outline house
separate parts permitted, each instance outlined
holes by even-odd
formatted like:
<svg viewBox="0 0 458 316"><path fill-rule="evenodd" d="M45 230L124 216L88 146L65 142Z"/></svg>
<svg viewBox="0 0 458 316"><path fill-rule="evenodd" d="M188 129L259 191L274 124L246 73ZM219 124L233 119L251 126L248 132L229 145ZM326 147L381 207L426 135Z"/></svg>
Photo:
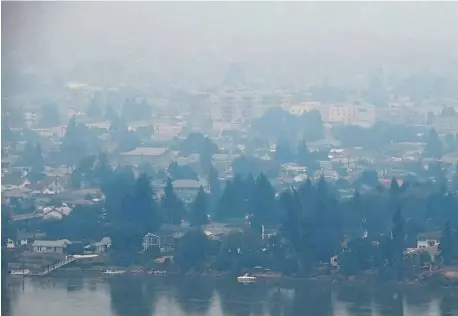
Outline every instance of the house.
<svg viewBox="0 0 458 316"><path fill-rule="evenodd" d="M71 213L72 209L65 204L66 205L64 205L60 207L46 207L42 208L42 211L44 219L47 220L49 219L60 220L65 216L67 216Z"/></svg>
<svg viewBox="0 0 458 316"><path fill-rule="evenodd" d="M171 250L175 249L176 242L176 238L169 234L164 233L160 236L150 233L149 233L144 236L142 243L142 248L141 246L142 252L143 252L152 247L158 247L160 250L160 252L172 251Z"/></svg>
<svg viewBox="0 0 458 316"><path fill-rule="evenodd" d="M61 239L63 240L35 240L32 245L33 252L40 253L57 253L62 254L67 246L68 245L72 243L70 241L66 239Z"/></svg>
<svg viewBox="0 0 458 316"><path fill-rule="evenodd" d="M179 179L172 182L175 192L178 196L186 202L188 202L193 201L197 194L201 186L205 187L208 185L207 184L206 180L196 181L198 180L186 179Z"/></svg>
<svg viewBox="0 0 458 316"><path fill-rule="evenodd" d="M11 216L11 221L16 222L22 222L26 224L30 222L33 222L38 221L43 219L43 214L35 212L31 213L22 214Z"/></svg>
<svg viewBox="0 0 458 316"><path fill-rule="evenodd" d="M159 247L160 249L160 237L156 235L151 233L147 233L143 238L142 245L142 251L145 252L148 248L153 247Z"/></svg>
<svg viewBox="0 0 458 316"><path fill-rule="evenodd" d="M188 230L188 227L184 225L180 225L164 224L155 234L151 233L146 234L143 239L142 244L142 251L146 251L150 247L156 246L160 248L161 252L169 251L174 249L177 243L177 240L181 238L185 235Z"/></svg>
<svg viewBox="0 0 458 316"><path fill-rule="evenodd" d="M94 244L96 253L101 253L107 251L111 246L111 238L109 237L104 237L100 240L102 241L97 242Z"/></svg>
<svg viewBox="0 0 458 316"><path fill-rule="evenodd" d="M171 151L166 148L158 147L139 147L131 151L122 154L123 160L128 163L134 165L139 165L143 163L149 163L153 165L159 165L168 166L173 159L174 155Z"/></svg>
<svg viewBox="0 0 458 316"><path fill-rule="evenodd" d="M433 232L428 232L422 233L417 236L417 248L423 248L436 247L438 246L440 242L441 232L435 231Z"/></svg>
<svg viewBox="0 0 458 316"><path fill-rule="evenodd" d="M431 268L431 265L437 263L441 264L441 258L437 256L439 251L438 246L430 246L432 247L412 248L407 248L404 252L404 259L411 259L414 265L421 267L428 266Z"/></svg>
<svg viewBox="0 0 458 316"><path fill-rule="evenodd" d="M111 238L109 237L103 237L99 242L95 242L95 241L92 242L88 245L84 247L84 253L102 253L108 250L111 246Z"/></svg>
<svg viewBox="0 0 458 316"><path fill-rule="evenodd" d="M204 230L205 236L206 234L209 239L216 240L221 240L224 236L229 234L232 233L243 233L243 229L239 227L232 227L224 223L211 223L206 225L205 224Z"/></svg>

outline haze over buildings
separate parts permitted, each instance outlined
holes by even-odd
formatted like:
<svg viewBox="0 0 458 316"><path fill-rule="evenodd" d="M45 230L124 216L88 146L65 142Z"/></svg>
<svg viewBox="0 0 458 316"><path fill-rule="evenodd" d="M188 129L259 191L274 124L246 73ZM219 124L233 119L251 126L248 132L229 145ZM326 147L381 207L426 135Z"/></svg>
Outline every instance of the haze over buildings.
<svg viewBox="0 0 458 316"><path fill-rule="evenodd" d="M168 84L197 88L223 85L235 82L260 88L279 87L291 87L320 82L324 79L348 86L366 84L366 74L382 66L385 75L394 80L414 72L427 71L444 74L455 73L458 68L458 23L456 3L264 3L225 3L99 2L54 2L32 3L18 2L14 3L2 3L2 39L3 79L10 79L19 73L28 74L39 72L44 81L56 84L61 81L74 80L103 86L122 85Z"/></svg>

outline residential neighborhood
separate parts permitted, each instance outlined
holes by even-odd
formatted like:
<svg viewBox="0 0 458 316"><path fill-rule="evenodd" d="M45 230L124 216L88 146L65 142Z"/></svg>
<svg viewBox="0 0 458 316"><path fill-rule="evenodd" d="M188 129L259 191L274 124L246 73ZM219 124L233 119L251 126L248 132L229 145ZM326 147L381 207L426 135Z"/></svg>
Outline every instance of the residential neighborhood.
<svg viewBox="0 0 458 316"><path fill-rule="evenodd" d="M458 2L255 2L1 1L1 231L2 293L1 316L26 316L97 315L104 316L427 316L457 316L458 308Z"/></svg>

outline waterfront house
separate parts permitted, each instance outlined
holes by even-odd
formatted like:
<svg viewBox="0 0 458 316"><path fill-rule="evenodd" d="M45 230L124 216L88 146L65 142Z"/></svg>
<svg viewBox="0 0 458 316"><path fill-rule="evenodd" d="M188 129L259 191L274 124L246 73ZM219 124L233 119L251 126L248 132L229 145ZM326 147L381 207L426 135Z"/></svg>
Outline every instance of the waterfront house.
<svg viewBox="0 0 458 316"><path fill-rule="evenodd" d="M146 251L149 247L155 246L159 247L162 253L163 252L174 250L177 243L177 240L181 238L185 235L189 228L189 227L185 225L181 225L163 224L159 230L155 234L151 233L146 234L143 239L141 249L142 247L142 251Z"/></svg>
<svg viewBox="0 0 458 316"><path fill-rule="evenodd" d="M84 253L102 253L108 250L111 246L111 238L109 237L104 237L98 242L94 241L92 242L88 245L84 247Z"/></svg>
<svg viewBox="0 0 458 316"><path fill-rule="evenodd" d="M160 248L160 237L156 235L151 233L147 233L143 238L142 245L142 251L145 252L148 248L152 247L156 247Z"/></svg>
<svg viewBox="0 0 458 316"><path fill-rule="evenodd" d="M33 252L40 253L55 253L62 254L66 248L66 246L72 243L70 241L66 239L61 239L63 240L35 240L32 245Z"/></svg>
<svg viewBox="0 0 458 316"><path fill-rule="evenodd" d="M422 248L437 247L439 244L440 240L441 232L437 231L432 231L434 232L428 232L422 233L417 236L417 248Z"/></svg>

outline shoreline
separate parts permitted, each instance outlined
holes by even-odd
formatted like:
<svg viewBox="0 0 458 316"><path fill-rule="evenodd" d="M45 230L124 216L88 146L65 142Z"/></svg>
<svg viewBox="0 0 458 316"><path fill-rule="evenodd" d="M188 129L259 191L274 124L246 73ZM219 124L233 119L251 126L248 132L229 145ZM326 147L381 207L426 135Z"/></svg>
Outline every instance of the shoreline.
<svg viewBox="0 0 458 316"><path fill-rule="evenodd" d="M232 279L236 280L236 275L227 272L217 273L188 273L168 272L164 270L130 269L123 269L119 267L113 267L109 269L97 267L95 268L75 268L63 269L55 273L44 275L40 275L35 273L23 274L8 274L12 278L23 277L40 277L44 278L77 275L105 277L117 277L128 276L132 277L139 276L144 277L144 276L168 278L184 277L191 278ZM458 278L447 278L442 271L438 271L423 279L396 281L388 281L380 280L374 277L351 277L347 278L336 276L321 276L299 277L286 276L272 277L257 277L256 282L278 282L282 281L293 282L314 282L327 283L331 285L375 285L379 284L390 285L424 285L453 286L458 286ZM106 273L106 271L111 271L114 273Z"/></svg>

